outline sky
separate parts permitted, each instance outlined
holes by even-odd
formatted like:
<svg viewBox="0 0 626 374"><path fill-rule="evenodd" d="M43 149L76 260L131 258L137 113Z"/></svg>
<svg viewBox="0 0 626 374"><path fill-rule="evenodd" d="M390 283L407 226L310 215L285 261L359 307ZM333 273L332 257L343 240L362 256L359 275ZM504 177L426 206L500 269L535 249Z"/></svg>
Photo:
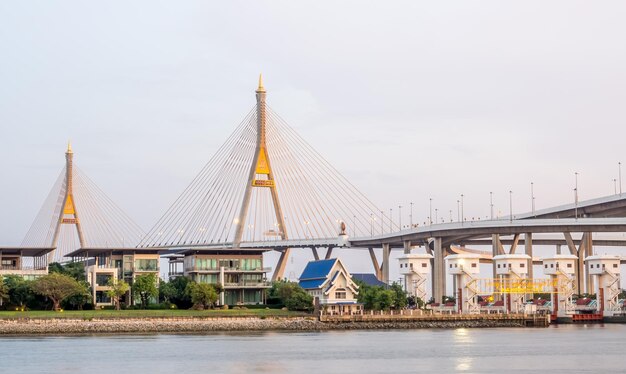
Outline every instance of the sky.
<svg viewBox="0 0 626 374"><path fill-rule="evenodd" d="M531 210L530 183L534 184L537 209L572 202L576 171L581 200L613 194L620 160L626 162L624 149L626 81L626 3L618 1L397 1L393 2L263 1L246 2L164 1L52 1L0 2L0 199L5 212L0 219L0 244L19 244L64 165L64 153L68 139L72 141L76 164L145 230L149 230L254 105L258 74L263 72L269 105L381 209L403 207L404 220L408 220L408 203L413 202L415 221L427 221L430 198L441 217L456 216L457 200L463 193L467 218L489 216L489 192L493 192L496 214L508 215L510 190L514 213ZM349 264L358 271L370 271L368 255L356 255ZM290 272L297 273L310 254L297 254Z"/></svg>

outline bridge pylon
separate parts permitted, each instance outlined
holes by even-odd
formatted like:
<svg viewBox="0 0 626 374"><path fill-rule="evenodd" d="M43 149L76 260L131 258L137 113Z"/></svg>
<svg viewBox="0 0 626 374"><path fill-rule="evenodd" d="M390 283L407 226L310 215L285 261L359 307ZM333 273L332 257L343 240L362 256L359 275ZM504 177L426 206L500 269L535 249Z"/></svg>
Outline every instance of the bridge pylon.
<svg viewBox="0 0 626 374"><path fill-rule="evenodd" d="M65 182L64 180L65 189L63 197L62 209L58 211L58 215L55 218L56 222L52 243L52 247L57 248L59 237L62 225L72 225L75 227L79 240L79 244L81 248L85 246L85 241L79 217L78 210L76 206L73 189L74 174L73 169L73 156L74 154L71 147L71 142L68 141L68 145L65 154L66 161L65 174ZM55 251L48 253L48 262L52 261L55 255Z"/></svg>
<svg viewBox="0 0 626 374"><path fill-rule="evenodd" d="M276 182L273 175L266 137L266 120L267 116L266 107L266 97L267 93L263 84L262 75L260 75L258 87L256 91L257 132L256 147L253 160L252 161L240 211L236 221L235 238L234 236L233 247L238 248L241 243L251 201L252 189L256 188L269 189L277 224L278 236L283 240L288 239L287 229L279 198L276 189ZM275 280L283 278L284 272L291 249L287 248L282 251L276 268L271 279Z"/></svg>

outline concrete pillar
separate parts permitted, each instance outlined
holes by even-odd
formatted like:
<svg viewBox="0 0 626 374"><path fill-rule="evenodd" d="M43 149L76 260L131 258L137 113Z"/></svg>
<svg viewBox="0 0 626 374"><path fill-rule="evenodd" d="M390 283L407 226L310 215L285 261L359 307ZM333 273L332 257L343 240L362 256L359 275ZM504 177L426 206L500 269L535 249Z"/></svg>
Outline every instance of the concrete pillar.
<svg viewBox="0 0 626 374"><path fill-rule="evenodd" d="M411 241L405 241L403 242L404 248L404 254L410 254L411 250Z"/></svg>
<svg viewBox="0 0 626 374"><path fill-rule="evenodd" d="M373 248L368 248L372 263L372 264L374 268L376 277L379 281L383 281L382 271L381 267L380 267Z"/></svg>
<svg viewBox="0 0 626 374"><path fill-rule="evenodd" d="M492 238L492 256L496 256L499 255L499 235L493 233ZM492 276L494 280L496 277L496 266L495 261L492 261Z"/></svg>
<svg viewBox="0 0 626 374"><path fill-rule="evenodd" d="M389 284L390 279L388 278L390 277L389 272L389 261L391 249L390 244L383 244L382 252L383 252L382 268L382 272L383 282L387 284Z"/></svg>
<svg viewBox="0 0 626 374"><path fill-rule="evenodd" d="M442 238L434 238L433 242L434 246L433 250L434 254L433 281L433 295L436 303L441 303L446 290L445 279L445 268L444 253L442 243Z"/></svg>
<svg viewBox="0 0 626 374"><path fill-rule="evenodd" d="M586 292L590 294L594 293L595 291L594 277L590 274L589 264L587 262L586 267L585 280ZM585 235L586 242L585 240L585 257L592 256L593 254L593 248L592 233L590 232Z"/></svg>
<svg viewBox="0 0 626 374"><path fill-rule="evenodd" d="M562 245L558 244L556 246L556 254L560 255L561 253L561 246Z"/></svg>
<svg viewBox="0 0 626 374"><path fill-rule="evenodd" d="M534 278L533 267L533 254L532 237L532 233L525 233L525 254L529 256L530 256L527 267L528 269L528 279L532 279Z"/></svg>

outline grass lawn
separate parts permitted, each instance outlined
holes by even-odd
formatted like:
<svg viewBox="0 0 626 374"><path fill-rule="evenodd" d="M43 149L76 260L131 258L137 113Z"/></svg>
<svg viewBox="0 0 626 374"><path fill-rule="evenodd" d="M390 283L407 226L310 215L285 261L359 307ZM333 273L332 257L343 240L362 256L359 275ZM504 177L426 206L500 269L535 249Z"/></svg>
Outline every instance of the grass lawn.
<svg viewBox="0 0 626 374"><path fill-rule="evenodd" d="M28 318L35 319L58 318L75 318L79 319L100 318L154 318L181 317L291 317L312 315L302 312L285 311L278 309L253 309L205 310L201 311L195 310L181 310L173 309L171 310L95 310L55 312L51 311L0 311L0 319L7 319Z"/></svg>

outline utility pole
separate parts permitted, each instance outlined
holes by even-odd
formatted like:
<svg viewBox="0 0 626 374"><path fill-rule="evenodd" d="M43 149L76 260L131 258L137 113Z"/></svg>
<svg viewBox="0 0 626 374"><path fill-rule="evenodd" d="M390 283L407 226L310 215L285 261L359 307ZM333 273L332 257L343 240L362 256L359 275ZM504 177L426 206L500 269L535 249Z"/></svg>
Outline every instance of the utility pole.
<svg viewBox="0 0 626 374"><path fill-rule="evenodd" d="M461 194L461 220L462 226L464 223L464 219L465 221L464 214L464 194Z"/></svg>
<svg viewBox="0 0 626 374"><path fill-rule="evenodd" d="M493 192L490 192L490 207L491 219L492 221L494 217L494 213L493 196Z"/></svg>
<svg viewBox="0 0 626 374"><path fill-rule="evenodd" d="M513 218L512 207L512 192L510 189L509 193L510 197L510 222L512 223Z"/></svg>
<svg viewBox="0 0 626 374"><path fill-rule="evenodd" d="M575 188L574 190L575 194L574 199L575 197L575 218L577 221L578 215L578 172L575 172Z"/></svg>
<svg viewBox="0 0 626 374"><path fill-rule="evenodd" d="M429 225L432 225L432 216L433 218L432 211L432 200L434 199L430 198L429 199Z"/></svg>
<svg viewBox="0 0 626 374"><path fill-rule="evenodd" d="M535 216L535 205L534 188L534 184L535 183L531 182L531 203L532 215Z"/></svg>
<svg viewBox="0 0 626 374"><path fill-rule="evenodd" d="M620 197L622 194L622 183L621 166L621 162L618 162L619 181L619 187Z"/></svg>

